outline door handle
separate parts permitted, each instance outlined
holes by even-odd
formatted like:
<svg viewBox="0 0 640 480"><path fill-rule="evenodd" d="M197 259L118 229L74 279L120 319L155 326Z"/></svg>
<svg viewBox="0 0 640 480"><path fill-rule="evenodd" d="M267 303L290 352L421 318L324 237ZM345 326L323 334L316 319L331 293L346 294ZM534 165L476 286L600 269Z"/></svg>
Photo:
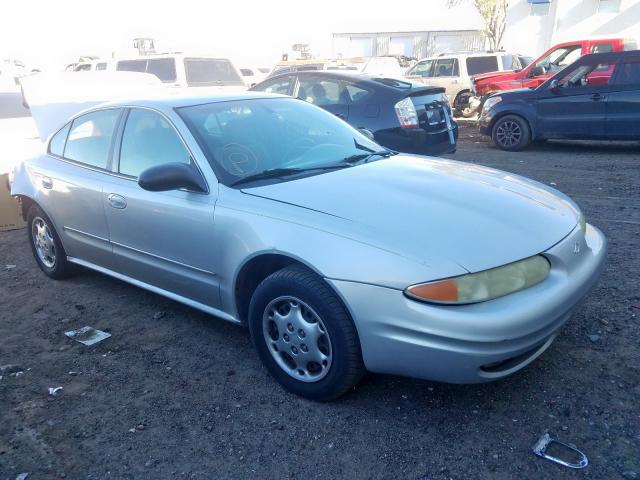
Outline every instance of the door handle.
<svg viewBox="0 0 640 480"><path fill-rule="evenodd" d="M44 176L41 179L41 184L43 188L48 189L52 189L53 185L52 179L50 177Z"/></svg>
<svg viewBox="0 0 640 480"><path fill-rule="evenodd" d="M123 196L116 194L112 193L107 196L110 206L117 209L122 209L126 208L127 204L126 200Z"/></svg>
<svg viewBox="0 0 640 480"><path fill-rule="evenodd" d="M605 97L599 93L596 93L592 95L591 98L593 101L599 101L604 99Z"/></svg>

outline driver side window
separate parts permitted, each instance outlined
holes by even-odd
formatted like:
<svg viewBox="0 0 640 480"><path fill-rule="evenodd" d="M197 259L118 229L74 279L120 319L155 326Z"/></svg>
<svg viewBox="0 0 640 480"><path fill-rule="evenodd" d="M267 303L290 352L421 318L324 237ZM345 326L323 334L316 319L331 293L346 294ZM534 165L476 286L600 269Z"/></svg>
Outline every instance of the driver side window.
<svg viewBox="0 0 640 480"><path fill-rule="evenodd" d="M120 154L119 173L133 177L138 177L140 173L148 168L168 163L182 163L189 164L191 160L189 154L174 128L159 114L149 110L135 108L130 110L123 134Z"/></svg>

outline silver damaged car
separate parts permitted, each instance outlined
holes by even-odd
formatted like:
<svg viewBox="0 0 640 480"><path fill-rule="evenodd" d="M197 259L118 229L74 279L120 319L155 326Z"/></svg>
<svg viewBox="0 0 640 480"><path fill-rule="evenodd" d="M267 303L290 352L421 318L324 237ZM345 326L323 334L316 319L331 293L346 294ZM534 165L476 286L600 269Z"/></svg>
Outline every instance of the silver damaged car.
<svg viewBox="0 0 640 480"><path fill-rule="evenodd" d="M606 237L587 222L574 202L550 187L506 172L448 160L405 155L385 149L332 114L300 100L253 92L234 96L151 100L106 104L77 115L50 137L45 154L19 163L11 175L12 194L20 198L35 259L45 275L62 280L82 265L232 322L245 325L266 368L288 391L317 400L334 399L354 386L366 370L446 382L473 383L503 378L525 367L549 347L577 305L598 279L605 260ZM420 122L427 122L426 107L416 109Z"/></svg>

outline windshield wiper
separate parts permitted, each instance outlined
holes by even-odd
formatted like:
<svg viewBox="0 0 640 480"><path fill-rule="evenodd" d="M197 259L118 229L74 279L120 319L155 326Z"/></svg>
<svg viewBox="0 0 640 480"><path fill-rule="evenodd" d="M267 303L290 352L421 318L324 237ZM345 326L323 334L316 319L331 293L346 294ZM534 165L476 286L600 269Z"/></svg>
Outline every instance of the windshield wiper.
<svg viewBox="0 0 640 480"><path fill-rule="evenodd" d="M341 160L341 163L354 164L362 161L366 164L373 156L379 156L387 158L398 153L393 151L387 150L383 151L373 151L370 153L356 154L346 157Z"/></svg>
<svg viewBox="0 0 640 480"><path fill-rule="evenodd" d="M351 165L339 164L334 164L328 165L314 167L300 168L277 168L265 170L264 171L241 178L231 184L233 186L248 183L259 180L273 178L283 178L292 175L311 171L339 169L348 167Z"/></svg>

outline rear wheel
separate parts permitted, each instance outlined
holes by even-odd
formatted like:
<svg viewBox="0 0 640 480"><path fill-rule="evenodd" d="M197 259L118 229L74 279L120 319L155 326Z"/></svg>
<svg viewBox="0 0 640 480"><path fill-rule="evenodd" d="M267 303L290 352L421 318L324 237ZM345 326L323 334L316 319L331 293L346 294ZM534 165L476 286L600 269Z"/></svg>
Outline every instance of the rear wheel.
<svg viewBox="0 0 640 480"><path fill-rule="evenodd" d="M36 204L29 208L27 215L28 235L33 254L40 269L49 277L55 279L62 279L71 275L74 272L73 265L68 262L66 257L66 253L49 217Z"/></svg>
<svg viewBox="0 0 640 480"><path fill-rule="evenodd" d="M301 266L290 266L267 277L257 288L252 297L249 312L249 325L252 339L263 363L275 379L288 391L310 399L323 401L337 398L358 383L364 373L359 341L355 327L348 313L338 297L317 274Z"/></svg>
<svg viewBox="0 0 640 480"><path fill-rule="evenodd" d="M516 115L507 115L498 119L494 125L492 131L492 138L496 146L502 150L511 151L518 151L527 147L531 141L531 136L530 129L527 122L523 118Z"/></svg>
<svg viewBox="0 0 640 480"><path fill-rule="evenodd" d="M456 116L465 118L469 118L473 116L476 112L471 109L469 102L472 96L471 92L461 92L456 98L454 104L454 112Z"/></svg>

